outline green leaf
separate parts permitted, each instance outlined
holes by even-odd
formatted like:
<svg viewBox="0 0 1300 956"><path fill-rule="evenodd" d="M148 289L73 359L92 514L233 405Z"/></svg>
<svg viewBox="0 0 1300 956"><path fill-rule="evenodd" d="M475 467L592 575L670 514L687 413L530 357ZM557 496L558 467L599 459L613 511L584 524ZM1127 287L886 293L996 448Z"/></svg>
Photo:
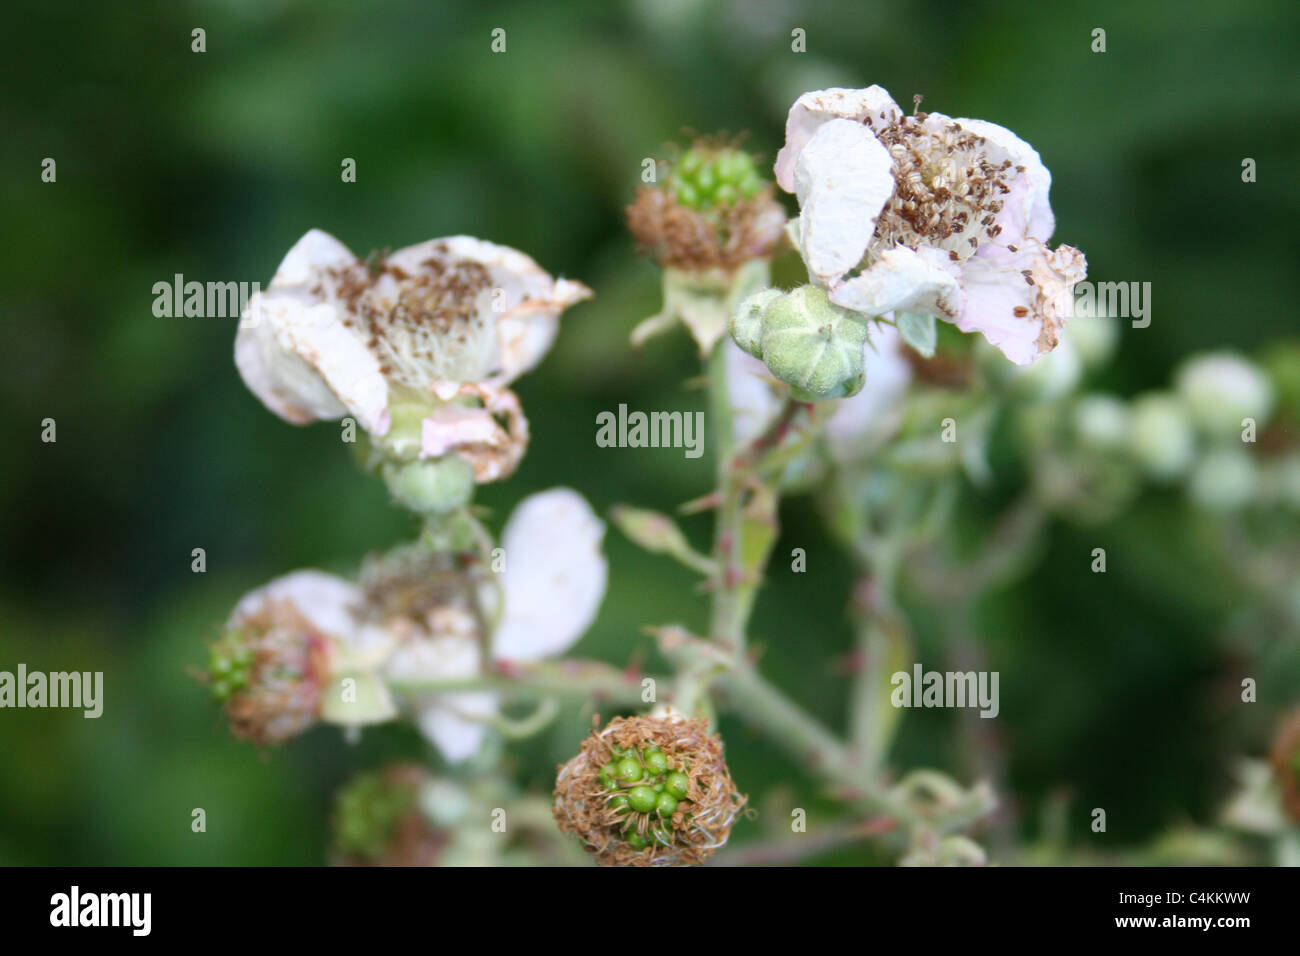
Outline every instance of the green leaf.
<svg viewBox="0 0 1300 956"><path fill-rule="evenodd" d="M936 321L934 315L905 312L899 312L896 316L896 325L904 341L925 358L931 358L935 353L937 337Z"/></svg>

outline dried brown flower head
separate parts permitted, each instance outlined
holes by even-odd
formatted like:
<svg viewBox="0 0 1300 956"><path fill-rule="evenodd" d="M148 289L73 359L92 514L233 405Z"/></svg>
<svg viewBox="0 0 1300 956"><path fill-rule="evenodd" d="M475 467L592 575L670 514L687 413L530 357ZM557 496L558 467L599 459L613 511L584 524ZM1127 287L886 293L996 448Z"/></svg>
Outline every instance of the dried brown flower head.
<svg viewBox="0 0 1300 956"><path fill-rule="evenodd" d="M771 258L782 240L785 221L784 209L775 198L773 185L760 177L751 155L721 140L700 139L669 165L669 175L662 185L642 185L627 212L629 227L643 252L650 254L664 266L690 272L704 272L715 268L729 273L751 260Z"/></svg>
<svg viewBox="0 0 1300 956"><path fill-rule="evenodd" d="M733 823L748 798L737 792L725 763L721 739L709 733L706 722L678 717L618 717L583 742L579 754L558 769L553 813L561 830L577 835L601 865L671 866L700 864L726 843Z"/></svg>
<svg viewBox="0 0 1300 956"><path fill-rule="evenodd" d="M245 616L210 649L212 664L209 680L215 697L222 702L234 736L261 745L279 745L310 728L319 719L322 691L329 678L331 652L326 638L293 602L286 600L266 600L251 614Z"/></svg>
<svg viewBox="0 0 1300 956"><path fill-rule="evenodd" d="M332 821L334 846L331 863L340 866L424 867L436 865L441 851L448 842L448 835L434 826L419 809L419 794L430 778L424 769L413 763L396 763L375 772L362 774L347 784L338 794Z"/></svg>

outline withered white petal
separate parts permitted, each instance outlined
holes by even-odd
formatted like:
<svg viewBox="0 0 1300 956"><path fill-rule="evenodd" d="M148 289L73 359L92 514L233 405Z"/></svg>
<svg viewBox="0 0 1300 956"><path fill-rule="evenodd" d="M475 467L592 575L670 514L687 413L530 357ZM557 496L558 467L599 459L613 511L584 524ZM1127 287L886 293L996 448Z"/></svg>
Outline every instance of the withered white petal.
<svg viewBox="0 0 1300 956"><path fill-rule="evenodd" d="M269 602L285 602L293 605L302 617L320 631L321 635L351 642L355 631L354 610L361 603L361 594L356 585L339 577L318 570L300 570L277 578L244 596L235 607L228 626L236 627L259 612Z"/></svg>
<svg viewBox="0 0 1300 956"><path fill-rule="evenodd" d="M508 521L502 537L506 564L503 583L505 604L502 621L493 638L493 654L497 659L531 661L565 652L581 637L594 619L604 595L607 581L607 562L601 550L605 527L582 496L568 488L557 488L529 496L518 505Z"/></svg>
<svg viewBox="0 0 1300 956"><path fill-rule="evenodd" d="M882 87L875 85L865 89L833 88L806 93L799 97L788 113L785 144L777 155L774 172L778 184L787 192L795 192L795 168L801 151L822 125L837 118L852 120L860 124L869 119L884 122L902 115L900 109Z"/></svg>
<svg viewBox="0 0 1300 956"><path fill-rule="evenodd" d="M802 148L795 166L793 182L801 210L797 227L798 245L811 274L823 284L829 284L859 264L875 232L877 217L895 188L890 154L869 129L854 121L837 119L824 123Z"/></svg>
<svg viewBox="0 0 1300 956"><path fill-rule="evenodd" d="M317 371L306 361L281 345L275 327L263 314L267 300L276 295L296 296L296 293L259 293L250 300L244 315L245 326L237 332L234 355L236 367L249 390L274 414L294 424L306 424L320 420L336 420L348 411Z"/></svg>
<svg viewBox="0 0 1300 956"><path fill-rule="evenodd" d="M829 297L836 305L870 316L880 316L896 310L929 313L951 320L961 309L963 299L957 271L950 263L944 251L926 247L916 250L901 245L882 253L870 268L858 275L829 287Z"/></svg>

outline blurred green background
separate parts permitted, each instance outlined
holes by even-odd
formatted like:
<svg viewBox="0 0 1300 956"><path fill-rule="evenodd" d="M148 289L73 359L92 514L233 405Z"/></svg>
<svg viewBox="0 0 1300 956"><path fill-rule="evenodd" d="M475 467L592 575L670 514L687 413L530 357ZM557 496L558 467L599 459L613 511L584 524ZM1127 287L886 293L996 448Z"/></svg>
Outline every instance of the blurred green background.
<svg viewBox="0 0 1300 956"><path fill-rule="evenodd" d="M580 489L602 513L619 500L667 510L708 489L711 463L670 450L597 449L594 414L627 401L633 408L701 409L704 396L681 383L699 370L684 332L632 351L627 332L659 307L658 270L636 255L621 220L646 158L692 131L749 131L748 146L774 157L790 102L805 89L882 84L902 103L923 92L927 109L1001 122L1035 145L1052 171L1058 239L1086 251L1091 279L1152 282L1152 327L1125 331L1106 385L1126 394L1163 383L1180 356L1214 346L1251 350L1294 330L1300 15L1294 2L1096 2L1083 5L900 0L713 2L208 2L128 4L11 3L1 44L5 253L0 265L5 371L0 377L0 669L104 670L105 712L97 721L71 711L0 710L0 864L310 864L324 861L330 793L351 773L388 757L426 754L413 731L386 728L349 747L329 728L265 755L235 741L190 674L238 596L278 574L309 565L350 574L364 552L407 538L414 527L341 452L334 425L294 428L270 415L242 386L231 359L235 320L154 317L152 285L182 272L187 279L267 282L284 252L311 226L330 231L359 253L464 232L523 249L550 271L586 281L598 297L568 313L552 356L517 386L533 425L533 446L514 480L482 491L496 527L523 494L561 483ZM1205 820L1228 790L1228 758L1263 748L1274 710L1229 709L1238 677L1219 633L1240 598L1184 510L1155 492L1122 521L1098 530L1054 524L1041 567L981 608L993 667L1003 672L1001 729L1027 835L1041 800L1064 787L1076 801L1072 830L1086 833L1089 807L1111 807L1107 847L1142 841L1178 820ZM827 540L808 501L787 504L779 554L806 547L810 573L782 576L761 601L755 633L771 678L831 724L841 719L848 682L836 662L852 645L844 606L852 568ZM706 609L687 572L641 553L610 531L611 587L596 625L576 652L622 662L650 651L640 625L670 620L699 625ZM738 783L760 797L779 787L815 819L830 810L815 785L741 723L722 723ZM951 713L909 712L895 762L930 762L963 774ZM542 792L584 728L572 713L540 739L507 750L521 781ZM1104 539L1121 555L1103 581L1076 558ZM922 619L920 660L941 655ZM57 184L40 182L42 158L57 159ZM190 832L193 807L206 808L208 833ZM340 182L342 158L357 159L357 183ZM1258 183L1240 182L1245 156L1258 161ZM206 29L207 53L190 52L192 28ZM207 573L190 572L194 547L207 549ZM57 420L57 444L39 441L45 417ZM507 30L507 53L490 52L494 27ZM1093 28L1107 30L1107 52L1090 51ZM793 28L806 30L807 53L791 52ZM741 823L736 841L757 837L761 825Z"/></svg>

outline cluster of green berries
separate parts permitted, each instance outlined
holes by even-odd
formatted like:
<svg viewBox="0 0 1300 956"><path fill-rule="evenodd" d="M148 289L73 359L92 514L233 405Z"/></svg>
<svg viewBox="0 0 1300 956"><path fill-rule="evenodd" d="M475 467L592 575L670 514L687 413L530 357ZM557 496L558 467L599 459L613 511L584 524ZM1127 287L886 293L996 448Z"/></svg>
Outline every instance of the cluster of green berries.
<svg viewBox="0 0 1300 956"><path fill-rule="evenodd" d="M687 150L673 166L668 181L668 190L679 205L702 211L718 206L729 206L743 199L752 199L760 192L764 184L752 157L744 151L729 148L713 149L697 146Z"/></svg>
<svg viewBox="0 0 1300 956"><path fill-rule="evenodd" d="M225 636L209 648L209 673L211 680L210 686L214 698L223 704L248 686L250 669L253 661L252 650L240 631L235 631Z"/></svg>
<svg viewBox="0 0 1300 956"><path fill-rule="evenodd" d="M378 773L364 773L351 781L337 794L334 821L335 844L338 850L351 857L374 860L382 856L388 848L399 820L412 809L416 793L412 786L393 786Z"/></svg>
<svg viewBox="0 0 1300 956"><path fill-rule="evenodd" d="M639 832L638 815L650 815L653 824L671 820L690 788L691 780L682 770L669 770L667 757L657 745L651 745L642 750L614 748L613 759L601 767L598 775L602 786L608 793L607 806L627 818L622 828L625 842L635 850L645 849L651 842ZM648 831L655 842L666 846L671 844L671 834L661 825L652 825Z"/></svg>

